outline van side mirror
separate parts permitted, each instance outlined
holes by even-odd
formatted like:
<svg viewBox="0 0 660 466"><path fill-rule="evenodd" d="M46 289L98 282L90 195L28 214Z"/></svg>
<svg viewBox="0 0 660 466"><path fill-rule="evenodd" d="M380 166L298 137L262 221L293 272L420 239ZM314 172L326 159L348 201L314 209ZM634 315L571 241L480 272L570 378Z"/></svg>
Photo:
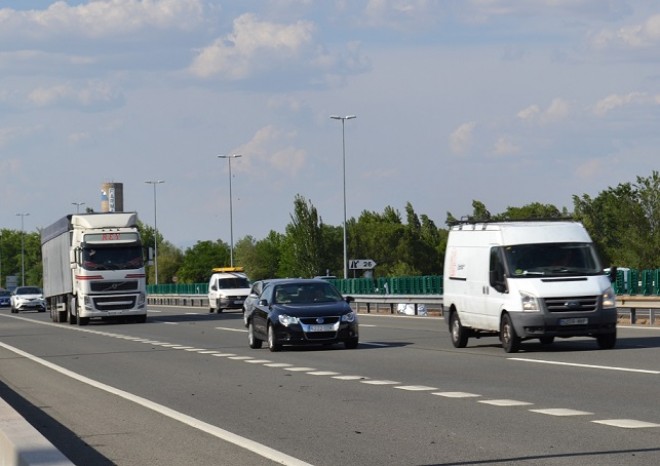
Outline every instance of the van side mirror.
<svg viewBox="0 0 660 466"><path fill-rule="evenodd" d="M611 283L615 283L617 279L617 271L618 271L616 266L611 266L609 272L608 277Z"/></svg>

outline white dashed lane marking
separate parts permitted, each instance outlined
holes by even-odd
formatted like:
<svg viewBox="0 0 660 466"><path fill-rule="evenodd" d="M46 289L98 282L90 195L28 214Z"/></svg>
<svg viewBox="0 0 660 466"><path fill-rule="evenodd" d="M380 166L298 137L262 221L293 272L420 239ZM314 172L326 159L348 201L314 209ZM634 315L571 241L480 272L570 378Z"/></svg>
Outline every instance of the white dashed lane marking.
<svg viewBox="0 0 660 466"><path fill-rule="evenodd" d="M552 409L531 409L530 412L532 412L549 415L556 416L574 416L589 415L593 415L594 413L584 411L580 411L571 409L559 408Z"/></svg>
<svg viewBox="0 0 660 466"><path fill-rule="evenodd" d="M415 385L410 385L406 386L398 386L394 387L394 388L402 390L411 391L429 391L438 390L436 389L438 388L434 387Z"/></svg>
<svg viewBox="0 0 660 466"><path fill-rule="evenodd" d="M472 393L464 392L457 392L453 391L455 392L436 392L431 394L450 398L462 398L479 397L482 395Z"/></svg>
<svg viewBox="0 0 660 466"><path fill-rule="evenodd" d="M611 426L632 429L637 428L641 428L660 427L660 424L656 424L652 423L634 420L626 419L612 419L610 420L596 420L590 422Z"/></svg>
<svg viewBox="0 0 660 466"><path fill-rule="evenodd" d="M528 402L509 399L495 399L493 400L480 400L477 402L481 403L496 406L502 407L519 406L532 405L533 403Z"/></svg>

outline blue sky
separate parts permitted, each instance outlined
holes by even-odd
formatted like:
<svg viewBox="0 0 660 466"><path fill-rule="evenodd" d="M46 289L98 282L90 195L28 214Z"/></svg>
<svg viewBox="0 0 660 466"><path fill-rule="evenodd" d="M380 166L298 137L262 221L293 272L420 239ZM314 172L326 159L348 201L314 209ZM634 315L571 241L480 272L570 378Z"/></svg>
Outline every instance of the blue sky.
<svg viewBox="0 0 660 466"><path fill-rule="evenodd" d="M660 2L643 0L388 0L354 1L273 0L269 1L160 0L36 1L0 1L0 228L20 229L19 213L29 213L24 228L33 232L76 210L75 201L100 211L102 183L123 182L125 210L135 210L146 224L154 225L153 187L145 180L165 180L157 187L158 229L167 240L184 249L199 240L230 240L228 163L218 154L242 154L232 162L233 226L235 241L247 234L262 240L271 229L283 233L298 193L313 203L325 223L340 226L343 220L342 127L331 115L357 115L345 125L347 215L355 218L364 210L380 212L390 205L404 214L407 201L442 227L448 211L457 217L471 213L473 200L480 200L494 213L536 201L572 209L572 195L596 195L606 188L647 176L660 167Z"/></svg>

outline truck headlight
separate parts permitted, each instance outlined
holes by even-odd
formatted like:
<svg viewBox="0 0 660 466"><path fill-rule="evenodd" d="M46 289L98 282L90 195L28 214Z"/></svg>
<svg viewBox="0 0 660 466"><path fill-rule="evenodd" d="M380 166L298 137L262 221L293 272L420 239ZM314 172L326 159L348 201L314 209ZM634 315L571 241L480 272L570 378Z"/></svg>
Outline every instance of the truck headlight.
<svg viewBox="0 0 660 466"><path fill-rule="evenodd" d="M616 306L616 297L612 287L610 287L602 293L602 307L605 308L615 308Z"/></svg>
<svg viewBox="0 0 660 466"><path fill-rule="evenodd" d="M534 296L526 292L520 291L521 299L521 307L523 312L537 312L541 310L538 303L538 299Z"/></svg>

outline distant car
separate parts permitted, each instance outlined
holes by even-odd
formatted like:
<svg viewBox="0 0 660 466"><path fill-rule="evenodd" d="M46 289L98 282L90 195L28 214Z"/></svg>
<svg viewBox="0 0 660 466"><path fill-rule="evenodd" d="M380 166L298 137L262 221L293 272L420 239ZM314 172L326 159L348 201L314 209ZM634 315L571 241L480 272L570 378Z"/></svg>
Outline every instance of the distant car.
<svg viewBox="0 0 660 466"><path fill-rule="evenodd" d="M33 286L19 286L11 294L10 300L11 312L16 314L20 311L33 310L40 312L46 312L46 305L41 288Z"/></svg>
<svg viewBox="0 0 660 466"><path fill-rule="evenodd" d="M7 290L2 289L1 291L0 289L0 307L10 307L11 305L11 301L10 299L11 293Z"/></svg>
<svg viewBox="0 0 660 466"><path fill-rule="evenodd" d="M358 319L356 312L350 307L351 297L344 298L334 285L325 280L319 279L278 279L266 283L257 303L248 319L248 343L251 348L258 350L266 340L270 351L280 351L284 345L327 345L342 342L348 350L358 347L359 337Z"/></svg>

